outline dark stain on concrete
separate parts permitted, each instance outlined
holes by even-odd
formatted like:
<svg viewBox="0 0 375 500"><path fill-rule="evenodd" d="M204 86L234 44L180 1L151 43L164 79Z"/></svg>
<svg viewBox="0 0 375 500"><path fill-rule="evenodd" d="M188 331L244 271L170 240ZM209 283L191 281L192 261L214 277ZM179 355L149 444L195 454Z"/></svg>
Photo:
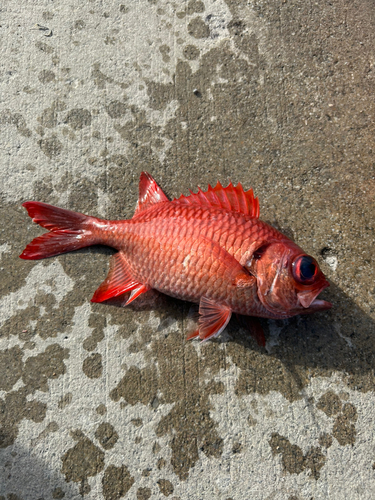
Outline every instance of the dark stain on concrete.
<svg viewBox="0 0 375 500"><path fill-rule="evenodd" d="M47 53L45 54L50 54L54 52L54 48L43 42L39 41L38 40L35 44L36 48L37 48L42 52Z"/></svg>
<svg viewBox="0 0 375 500"><path fill-rule="evenodd" d="M2 361L6 363L10 360L9 355L13 355L15 364L13 368L13 375L8 376L4 381L10 386L10 379L14 380L14 370L18 371L17 378L21 369L22 379L25 385L16 391L11 391L6 394L4 399L0 399L0 448L4 448L12 444L15 440L18 434L18 425L25 418L39 423L43 421L45 417L47 408L45 404L35 400L30 400L30 396L37 390L48 391L48 380L58 377L65 372L65 366L63 360L68 357L68 351L57 344L54 344L47 347L44 352L32 357L27 358L23 364L19 357L18 349L10 349L11 353L7 353Z"/></svg>
<svg viewBox="0 0 375 500"><path fill-rule="evenodd" d="M103 495L105 500L117 500L126 495L134 483L134 477L130 473L127 467L123 464L120 468L113 465L111 465L106 468L102 481L103 487Z"/></svg>
<svg viewBox="0 0 375 500"><path fill-rule="evenodd" d="M227 353L235 364L241 369L241 374L236 383L235 391L238 396L248 395L256 392L262 394L267 394L271 389L280 392L291 401L300 398L300 392L304 384L307 383L304 373L296 373L292 367L273 357L264 356L261 349L255 346L255 341L251 343L251 351L250 348L250 341L249 340L244 344L235 342L228 345Z"/></svg>
<svg viewBox="0 0 375 500"><path fill-rule="evenodd" d="M174 98L175 94L175 89L173 84L161 84L156 82L150 81L146 81L148 92L150 98L149 105L152 109L160 110L165 108L170 101Z"/></svg>
<svg viewBox="0 0 375 500"><path fill-rule="evenodd" d="M36 334L39 334L42 338L46 338L49 336L55 337L59 321L57 318L51 319L52 314L51 310L55 300L53 295L48 295L43 292L38 298L45 297L46 314L41 317L39 305L31 305L22 310L22 309L5 321L0 330L0 336L4 336L17 335L21 341L31 341ZM36 326L32 327L28 324L32 321L36 321Z"/></svg>
<svg viewBox="0 0 375 500"><path fill-rule="evenodd" d="M200 17L196 17L191 20L188 25L187 30L188 28L188 33L195 38L198 39L208 38L210 34L210 31L208 26Z"/></svg>
<svg viewBox="0 0 375 500"><path fill-rule="evenodd" d="M52 108L46 108L42 113L40 117L38 117L38 121L39 121L42 127L51 128L53 128L57 126L58 122L58 116L56 111Z"/></svg>
<svg viewBox="0 0 375 500"><path fill-rule="evenodd" d="M129 7L123 4L121 5L120 6L119 11L124 14L128 13L130 9L129 8Z"/></svg>
<svg viewBox="0 0 375 500"><path fill-rule="evenodd" d="M58 113L66 109L66 105L64 101L60 100L54 100L49 108L44 109L40 117L37 118L42 127L53 128L57 126L59 122Z"/></svg>
<svg viewBox="0 0 375 500"><path fill-rule="evenodd" d="M26 121L23 116L19 113L12 113L9 109L2 112L0 116L0 124L5 125L10 125L15 126L19 134L25 137L31 137L32 133L30 129L27 128Z"/></svg>
<svg viewBox="0 0 375 500"><path fill-rule="evenodd" d="M154 126L149 122L147 120L145 111L141 110L133 105L130 109L134 118L122 126L117 124L113 125L115 129L125 141L129 141L134 148L138 148L141 146L151 147L156 139L160 127Z"/></svg>
<svg viewBox="0 0 375 500"><path fill-rule="evenodd" d="M111 101L105 108L108 114L111 118L116 119L120 118L125 115L128 109L128 105L124 102L120 101Z"/></svg>
<svg viewBox="0 0 375 500"><path fill-rule="evenodd" d="M31 446L33 447L38 443L43 440L48 436L48 434L56 432L59 428L58 424L53 421L48 423L44 430L35 438L30 441Z"/></svg>
<svg viewBox="0 0 375 500"><path fill-rule="evenodd" d="M332 432L333 437L335 437L341 446L349 445L349 444L353 445L355 441L356 435L356 429L354 424L357 419L357 415L356 408L350 403L346 403L343 408L342 414L337 416L335 420Z"/></svg>
<svg viewBox="0 0 375 500"><path fill-rule="evenodd" d="M269 443L271 447L273 455L281 454L282 458L282 464L284 469L291 474L293 473L300 474L304 469L304 456L301 448L296 445L291 444L288 439L276 433L273 433Z"/></svg>
<svg viewBox="0 0 375 500"><path fill-rule="evenodd" d="M0 448L5 448L13 444L18 434L18 424L25 418L39 423L44 420L46 413L47 405L36 400L28 401L26 399L29 394L25 387L15 391L8 392L3 399L0 399Z"/></svg>
<svg viewBox="0 0 375 500"><path fill-rule="evenodd" d="M320 471L325 464L327 458L322 452L320 447L311 447L307 452L304 458L305 460L305 465L306 469L310 469L312 477L317 480L320 476Z"/></svg>
<svg viewBox="0 0 375 500"><path fill-rule="evenodd" d="M319 438L319 445L325 448L329 448L332 444L333 440L331 435L327 433L322 433Z"/></svg>
<svg viewBox="0 0 375 500"><path fill-rule="evenodd" d="M333 391L329 391L321 397L317 403L316 407L324 412L327 416L331 417L336 414L341 410L342 406L341 400L340 400L339 396L332 392Z"/></svg>
<svg viewBox="0 0 375 500"><path fill-rule="evenodd" d="M55 81L56 77L55 73L49 70L43 70L38 74L38 78L41 83L45 84Z"/></svg>
<svg viewBox="0 0 375 500"><path fill-rule="evenodd" d="M198 384L191 379L197 368L198 359L194 348L187 349L180 343L179 336L170 334L167 339L159 339L153 342L153 349L158 361L160 376L159 382L163 397L163 401L168 403L175 402L174 406L170 413L161 419L156 429L157 436L171 435L170 445L172 452L171 464L175 473L182 479L186 479L190 468L195 464L199 457L199 450L207 456L219 457L223 450L223 442L216 430L216 426L210 416L210 404L208 398L209 394L217 394L223 392L223 383ZM167 352L175 352L172 359ZM204 372L206 367L201 370Z"/></svg>
<svg viewBox="0 0 375 500"><path fill-rule="evenodd" d="M200 53L200 51L198 48L193 45L187 45L184 49L183 53L185 58L188 60L195 60L199 57Z"/></svg>
<svg viewBox="0 0 375 500"><path fill-rule="evenodd" d="M300 447L296 445L292 445L288 439L282 436L277 433L273 433L269 442L273 455L280 454L282 461L283 469L291 474L300 474L306 469L310 469L311 475L314 479L318 479L320 476L320 471L326 461L326 456L322 453L320 448L315 447L311 447L305 455L303 453Z"/></svg>
<svg viewBox="0 0 375 500"><path fill-rule="evenodd" d="M74 22L74 29L79 30L80 30L84 29L86 25L84 21L80 19Z"/></svg>
<svg viewBox="0 0 375 500"><path fill-rule="evenodd" d="M152 493L151 489L149 488L144 488L140 487L142 488L138 488L137 493L137 500L147 500L151 497Z"/></svg>
<svg viewBox="0 0 375 500"><path fill-rule="evenodd" d="M43 153L51 159L61 154L62 150L62 144L60 140L54 135L52 135L52 136L40 139L38 142L38 144Z"/></svg>
<svg viewBox="0 0 375 500"><path fill-rule="evenodd" d="M251 427L254 427L257 423L257 421L250 413L247 420L248 421L248 425Z"/></svg>
<svg viewBox="0 0 375 500"><path fill-rule="evenodd" d="M0 233L0 245L7 244L10 246L10 251L1 254L0 287L0 299L25 285L25 280L30 271L30 266L23 266L21 259L17 259L17 257L24 247L24 242L25 238L37 233L27 221L24 221L24 209L16 204L12 204L2 203L0 207L0 217L2 221L2 229ZM1 327L0 332L0 336L15 334L16 330L7 330ZM14 232L14 224L20 225L25 222L23 229ZM21 333L27 323L26 321L17 333Z"/></svg>
<svg viewBox="0 0 375 500"><path fill-rule="evenodd" d="M198 359L194 348L181 342L180 334L171 334L166 338L155 338L152 343L152 355L149 360L151 366L141 369L133 366L128 369L125 375L116 388L111 391L110 396L115 402L123 398L129 403L133 405L140 402L151 407L155 407L158 388L162 395L161 403L175 403L174 407L169 414L161 419L156 429L157 436L171 435L170 444L172 452L171 464L175 473L182 479L187 479L190 468L199 460L199 450L208 456L219 457L223 449L223 443L210 416L210 406L208 396L212 394L222 393L224 386L220 383L213 383L201 384L198 388L196 381L188 382L197 368ZM202 374L206 369L215 373L219 370L223 360L218 361L218 356L209 356L213 346L207 346L208 355L203 358L207 364L202 369ZM159 375L153 367L156 358L158 364ZM157 443L152 450L157 453ZM145 342L149 334L145 331ZM185 386L190 387L186 392Z"/></svg>
<svg viewBox="0 0 375 500"><path fill-rule="evenodd" d="M66 368L63 360L69 358L68 349L62 348L59 344L54 344L47 347L43 353L27 358L25 362L22 378L29 394L31 394L37 390L48 392L48 380L57 378L66 372Z"/></svg>
<svg viewBox="0 0 375 500"><path fill-rule="evenodd" d="M108 77L101 72L100 69L100 63L95 63L93 67L92 76L94 83L99 87L97 88L103 89L106 87L106 83L112 83L115 81L110 77Z"/></svg>
<svg viewBox="0 0 375 500"><path fill-rule="evenodd" d="M173 485L172 484L169 480L163 479L159 479L157 482L160 491L163 495L167 497L171 495L173 493L174 489Z"/></svg>
<svg viewBox="0 0 375 500"><path fill-rule="evenodd" d="M91 75L94 82L98 87L98 88L102 89L106 88L107 83L111 84L115 84L119 86L120 88L125 89L128 87L128 84L120 82L117 82L111 77L106 76L100 69L100 63L95 63L93 66L92 75Z"/></svg>
<svg viewBox="0 0 375 500"><path fill-rule="evenodd" d="M111 424L107 423L100 424L95 433L96 438L104 449L107 450L111 449L115 445L118 440L119 436L115 429Z"/></svg>
<svg viewBox="0 0 375 500"><path fill-rule="evenodd" d="M259 55L258 44L258 40L255 34L250 32L251 31L244 21L240 19L233 19L229 22L227 27L234 42L238 49L242 51L245 55L249 57L252 63L256 65L258 68L263 70L265 67L265 62L263 58Z"/></svg>
<svg viewBox="0 0 375 500"><path fill-rule="evenodd" d="M102 362L102 355L99 353L93 353L83 361L82 369L84 374L89 378L93 379L101 377L103 369Z"/></svg>
<svg viewBox="0 0 375 500"><path fill-rule="evenodd" d="M320 398L317 404L317 408L325 412L330 417L336 416L332 431L332 436L335 437L341 446L352 444L355 442L356 434L355 422L357 421L357 411L354 405L350 403L346 403L343 405L339 396L331 391L329 391ZM332 442L332 437L328 435L321 436L322 441L328 441L328 446L330 446Z"/></svg>
<svg viewBox="0 0 375 500"><path fill-rule="evenodd" d="M204 11L204 3L200 0L190 0L187 6L187 14L190 15L194 14L195 13L203 13Z"/></svg>
<svg viewBox="0 0 375 500"><path fill-rule="evenodd" d="M84 437L78 441L76 445L68 450L62 457L62 472L65 476L67 482L73 481L81 484L86 482L89 476L94 476L104 469L104 452L94 445L90 439Z"/></svg>
<svg viewBox="0 0 375 500"><path fill-rule="evenodd" d="M105 405L104 404L100 404L96 409L96 412L100 415L105 415L105 414L107 411L107 409Z"/></svg>
<svg viewBox="0 0 375 500"><path fill-rule="evenodd" d="M91 125L92 117L90 111L86 109L80 108L75 108L70 110L66 116L64 121L70 125L74 130L80 130L86 127Z"/></svg>
<svg viewBox="0 0 375 500"><path fill-rule="evenodd" d="M151 404L151 403L156 396L157 390L157 380L156 369L152 366L139 369L138 367L132 366L128 370L115 389L110 392L110 397L115 401L119 401L121 397L130 404L134 405L139 402L143 403L145 405Z"/></svg>
<svg viewBox="0 0 375 500"><path fill-rule="evenodd" d="M70 436L76 441L81 441L79 440L85 439L85 434L81 431L83 430L77 429L73 429L69 431Z"/></svg>
<svg viewBox="0 0 375 500"><path fill-rule="evenodd" d="M152 451L154 454L158 454L160 452L161 448L160 444L157 441L153 444Z"/></svg>
<svg viewBox="0 0 375 500"><path fill-rule="evenodd" d="M56 499L57 500L61 500L65 497L65 493L59 486L52 491L52 498Z"/></svg>
<svg viewBox="0 0 375 500"><path fill-rule="evenodd" d="M171 50L169 46L165 44L164 44L159 47L159 50L162 55L162 58L163 62L168 63L170 60L170 54L169 56L170 50Z"/></svg>
<svg viewBox="0 0 375 500"><path fill-rule="evenodd" d="M0 371L1 375L0 380L0 390L10 391L16 382L21 378L23 365L22 359L23 353L19 346L14 346L13 348L7 349L0 351Z"/></svg>

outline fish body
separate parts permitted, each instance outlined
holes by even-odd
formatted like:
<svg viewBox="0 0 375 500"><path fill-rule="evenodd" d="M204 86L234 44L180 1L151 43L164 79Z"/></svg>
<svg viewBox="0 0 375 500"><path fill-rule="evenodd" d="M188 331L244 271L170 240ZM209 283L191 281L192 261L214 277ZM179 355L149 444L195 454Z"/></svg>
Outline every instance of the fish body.
<svg viewBox="0 0 375 500"><path fill-rule="evenodd" d="M105 220L80 214L38 202L25 202L24 206L34 221L50 231L32 241L19 256L24 259L39 259L96 244L108 245L119 251L111 257L109 274L94 294L92 302L100 302L130 292L126 305L148 290L155 289L170 296L200 304L199 329L191 337L198 336L203 340L217 336L225 328L233 312L242 315L269 318L283 318L328 309L332 305L315 297L329 285L315 260L280 232L259 219L259 204L251 189L245 192L240 184L235 187L231 184L224 189L219 183L213 188L169 201L165 194L149 174L143 172L140 179L139 198L134 217L129 220Z"/></svg>

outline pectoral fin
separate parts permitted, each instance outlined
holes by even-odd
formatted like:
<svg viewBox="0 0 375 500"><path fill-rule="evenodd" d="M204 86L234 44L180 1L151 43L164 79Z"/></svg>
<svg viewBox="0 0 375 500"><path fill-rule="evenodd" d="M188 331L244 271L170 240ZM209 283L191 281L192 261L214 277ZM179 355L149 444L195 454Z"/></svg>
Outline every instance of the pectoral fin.
<svg viewBox="0 0 375 500"><path fill-rule="evenodd" d="M230 308L222 304L218 304L209 298L202 297L200 301L199 312L199 336L202 341L204 341L217 336L224 330L230 319L232 312Z"/></svg>
<svg viewBox="0 0 375 500"><path fill-rule="evenodd" d="M110 267L106 280L99 286L91 300L93 302L102 302L111 298L116 297L124 293L131 291L132 293L127 301L126 306L142 293L150 289L148 286L140 283L132 277L130 269L125 256L122 252L118 252L111 257L110 263Z"/></svg>
<svg viewBox="0 0 375 500"><path fill-rule="evenodd" d="M200 329L196 330L187 336L186 340L190 340L195 338L199 336L199 330Z"/></svg>
<svg viewBox="0 0 375 500"><path fill-rule="evenodd" d="M124 305L125 306L129 305L132 302L140 295L150 290L152 288L148 286L140 284L139 286L132 290L130 295L127 301Z"/></svg>

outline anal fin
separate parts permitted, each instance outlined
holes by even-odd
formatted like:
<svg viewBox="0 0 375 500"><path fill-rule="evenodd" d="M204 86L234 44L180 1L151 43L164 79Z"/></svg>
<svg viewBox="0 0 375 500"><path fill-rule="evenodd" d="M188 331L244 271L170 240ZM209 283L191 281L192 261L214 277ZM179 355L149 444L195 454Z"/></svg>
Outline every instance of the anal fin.
<svg viewBox="0 0 375 500"><path fill-rule="evenodd" d="M222 332L227 325L231 317L232 312L230 308L222 304L218 304L212 300L206 297L202 297L200 301L199 312L199 336L202 341L204 341L217 336Z"/></svg>
<svg viewBox="0 0 375 500"><path fill-rule="evenodd" d="M110 268L106 279L95 292L91 300L93 302L102 302L111 298L116 297L127 292L133 292L129 298L127 304L131 302L142 293L148 290L148 286L140 283L132 277L131 270L128 264L124 253L120 251L112 256L110 262Z"/></svg>

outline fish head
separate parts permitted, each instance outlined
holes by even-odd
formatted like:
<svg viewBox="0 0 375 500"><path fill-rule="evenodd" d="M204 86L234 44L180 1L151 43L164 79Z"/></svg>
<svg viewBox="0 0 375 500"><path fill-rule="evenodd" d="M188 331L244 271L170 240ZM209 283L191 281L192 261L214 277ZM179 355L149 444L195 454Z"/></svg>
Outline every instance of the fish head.
<svg viewBox="0 0 375 500"><path fill-rule="evenodd" d="M329 309L333 306L327 301L317 299L318 295L330 285L320 269L318 264L314 258L308 255L299 247L290 240L284 241L274 241L259 248L245 266L257 279L257 291L259 299L267 310L276 318L290 317L299 314L307 314L317 311Z"/></svg>

